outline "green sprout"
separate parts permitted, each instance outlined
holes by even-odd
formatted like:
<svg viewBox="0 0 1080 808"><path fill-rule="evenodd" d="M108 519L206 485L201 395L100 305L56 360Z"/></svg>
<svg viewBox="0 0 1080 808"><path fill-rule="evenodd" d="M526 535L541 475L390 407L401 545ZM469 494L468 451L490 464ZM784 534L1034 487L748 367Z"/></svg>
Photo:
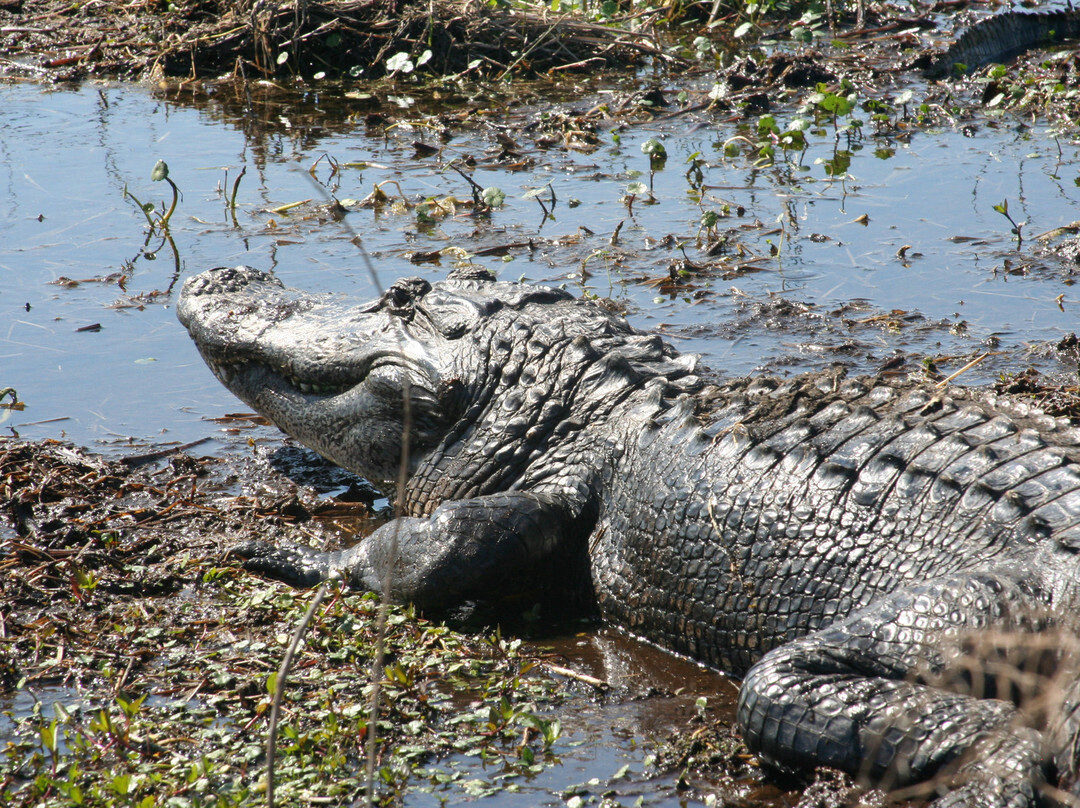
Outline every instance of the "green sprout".
<svg viewBox="0 0 1080 808"><path fill-rule="evenodd" d="M523 199L535 199L539 205L543 213L543 217L542 224L549 219L554 220L553 212L557 201L554 189L550 182L548 184L540 188L533 189L524 194ZM546 192L549 196L550 208L541 197ZM570 207L576 207L575 201L571 200ZM578 200L577 204L581 204Z"/></svg>
<svg viewBox="0 0 1080 808"><path fill-rule="evenodd" d="M236 205L236 199L240 183L243 177L246 173L246 166L243 166L242 169L236 178L233 185L230 200L228 205L229 209L235 211Z"/></svg>
<svg viewBox="0 0 1080 808"><path fill-rule="evenodd" d="M993 206L993 210L1003 215L1009 222L1012 226L1011 232L1016 237L1017 243L1018 249L1023 241L1021 229L1027 222L1021 222L1017 223L1009 213L1008 202L1006 198L1002 203Z"/></svg>
<svg viewBox="0 0 1080 808"><path fill-rule="evenodd" d="M632 206L635 200L638 196L649 193L648 187L643 183L636 181L628 184L625 189L625 194L622 200L626 206L629 215L633 216Z"/></svg>
<svg viewBox="0 0 1080 808"><path fill-rule="evenodd" d="M169 176L169 170L167 165L163 160L159 160L155 165L151 174L151 180L155 182L164 180L171 186L173 193L173 197L172 202L167 212L163 215L159 221L160 227L164 230L168 231L168 223L177 205L180 194L178 187Z"/></svg>
<svg viewBox="0 0 1080 808"><path fill-rule="evenodd" d="M506 195L500 188L493 186L482 189L481 197L484 204L489 208L498 208L503 206Z"/></svg>

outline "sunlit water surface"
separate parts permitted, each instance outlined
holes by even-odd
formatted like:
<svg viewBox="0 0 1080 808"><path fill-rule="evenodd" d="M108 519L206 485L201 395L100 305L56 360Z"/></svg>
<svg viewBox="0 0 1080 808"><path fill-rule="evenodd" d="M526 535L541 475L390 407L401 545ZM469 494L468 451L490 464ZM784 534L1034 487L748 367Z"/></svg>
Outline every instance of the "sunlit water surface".
<svg viewBox="0 0 1080 808"><path fill-rule="evenodd" d="M370 298L374 286L351 236L359 233L384 286L404 275L444 276L452 263L413 265L403 255L455 246L469 250L535 239L536 250L512 250L513 259L475 258L503 276L581 287L580 266L588 255L585 291L617 299L640 328L662 327L676 343L727 373L741 374L773 362L791 371L840 358L870 370L897 350L933 355L966 354L997 344L1014 370L1029 362L1024 346L1057 341L1077 326L1077 313L1063 269L1038 259L1024 277L1003 270L1032 256L1031 242L1015 255L1007 221L992 206L1008 199L1012 216L1032 235L1080 219L1075 144L1055 142L1011 119L983 122L970 137L959 131L915 132L907 144L865 138L845 182L829 181L821 162L832 155L833 136L813 137L803 170L754 169L750 157L723 158L723 143L738 132L735 124L690 115L633 127L592 153L533 147L529 135L510 129L534 167L501 168L493 127L455 128L446 144L419 126L369 134L365 119L373 102L277 102L245 115L243 105L212 99L181 105L136 86L87 85L67 91L24 85L0 87L0 182L8 202L0 210L0 387L14 387L27 409L8 414L3 426L29 438L62 436L91 446L127 438L189 441L215 431L203 420L239 407L204 367L171 310L181 280L208 267L244 263L275 272L288 284ZM699 278L685 293L664 294L640 280L663 277L681 253L671 242L687 243L687 258L705 263L693 244L702 209L689 190L686 159L695 153L707 161L705 209L743 206L745 213L721 222L756 259L741 262L761 271ZM464 214L425 226L413 214L354 210L339 224L317 209L333 193L340 199L363 199L379 182L392 195L470 198L465 180L444 163L469 156L477 158L476 183L503 189L508 203L486 220ZM170 227L179 261L156 235L144 251L146 219L124 192L159 206L172 197L164 182L150 182L151 169L163 158L183 195ZM640 144L651 137L664 141L670 158L653 179L657 204L634 203L632 219L622 199L628 182L650 180ZM840 312L852 322L900 309L923 316L904 328L842 325ZM813 316L779 320L758 314L778 297L812 307ZM550 183L559 202L552 222L525 193ZM237 175L245 167L234 224L224 202ZM443 147L437 157L414 157L414 140ZM424 115L393 106L384 111L402 121L424 122ZM284 215L269 210L302 199L313 201ZM583 111L597 102L595 96L557 108ZM330 161L367 167L344 167L332 178ZM619 222L625 222L614 247L609 238Z"/></svg>

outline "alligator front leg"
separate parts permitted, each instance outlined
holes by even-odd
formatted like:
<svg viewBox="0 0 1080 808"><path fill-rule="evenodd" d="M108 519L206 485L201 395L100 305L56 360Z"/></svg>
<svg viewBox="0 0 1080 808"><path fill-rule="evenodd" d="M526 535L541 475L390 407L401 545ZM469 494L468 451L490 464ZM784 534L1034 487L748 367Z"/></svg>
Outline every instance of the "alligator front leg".
<svg viewBox="0 0 1080 808"><path fill-rule="evenodd" d="M320 552L299 546L278 547L261 542L250 542L234 548L233 553L246 559L244 567L297 586L312 586L331 577L341 577L359 589L382 592L388 567L391 573L391 596L394 601L414 604L423 609L438 609L470 599L492 599L528 583L537 585L536 574L558 554L570 565L577 555L585 553L584 540L588 530L575 510L561 496L545 493L509 492L443 503L428 518L402 517L382 526L356 546L337 552Z"/></svg>
<svg viewBox="0 0 1080 808"><path fill-rule="evenodd" d="M943 642L965 631L1030 631L1046 605L1031 587L1020 587L1007 574L967 574L901 591L854 614L843 621L773 650L747 673L740 692L738 715L747 743L766 758L805 766L830 765L888 789L927 783L928 792L953 790L940 805L1032 807L1045 774L1041 733L1024 725L1012 703L951 692L925 683L944 672Z"/></svg>

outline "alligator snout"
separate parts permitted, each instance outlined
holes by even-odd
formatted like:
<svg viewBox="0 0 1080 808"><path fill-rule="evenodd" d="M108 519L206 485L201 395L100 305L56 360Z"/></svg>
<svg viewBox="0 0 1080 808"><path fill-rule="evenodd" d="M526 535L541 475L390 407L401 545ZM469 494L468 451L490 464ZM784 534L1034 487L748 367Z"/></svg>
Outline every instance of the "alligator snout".
<svg viewBox="0 0 1080 808"><path fill-rule="evenodd" d="M181 297L209 294L234 294L242 291L253 284L267 284L280 288L284 288L281 281L269 274L248 266L214 268L188 279L183 286Z"/></svg>

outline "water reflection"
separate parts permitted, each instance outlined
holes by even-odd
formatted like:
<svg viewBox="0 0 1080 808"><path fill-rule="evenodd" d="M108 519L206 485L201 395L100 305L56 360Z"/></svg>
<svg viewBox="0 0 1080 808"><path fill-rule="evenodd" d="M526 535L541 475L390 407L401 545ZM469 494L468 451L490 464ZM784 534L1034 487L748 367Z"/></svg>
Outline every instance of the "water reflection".
<svg viewBox="0 0 1080 808"><path fill-rule="evenodd" d="M380 95L326 85L300 92L266 83L192 83L159 90L104 84L61 90L19 84L0 88L0 181L10 199L0 218L0 291L11 317L0 334L1 384L16 388L28 409L4 425L30 437L67 436L81 443L200 438L208 429L202 419L237 408L204 368L171 314L175 278L216 265L245 263L276 272L289 284L368 297L375 291L354 242L359 234L385 285L404 274L440 278L463 253L507 276L563 284L586 294L613 298L640 327L657 329L728 374L771 368L798 370L840 361L867 371L904 356L966 357L988 349L1002 354L967 376L974 383L1033 362L1053 370L1055 362L1025 352L1028 346L1055 343L1076 326L1068 301L1073 267L1031 247L1018 251L1008 223L995 207L1008 199L1012 216L1031 234L1077 219L1079 190L1062 169L1077 148L998 120L949 132L913 130L902 139L865 131L849 144L824 128L806 133L806 151L768 167L730 149L733 139L754 136L756 117L669 114L651 122L635 112L624 126L611 110L632 109L627 85L545 84ZM182 196L163 247L126 191L160 211L171 194L149 176L157 160L165 160ZM470 207L473 188L451 165L465 169L472 183L504 192L506 205L483 217ZM664 143L669 159L653 173L640 146L652 138ZM627 206L626 188L640 179L652 182L652 199ZM362 207L377 186L391 193L389 205ZM833 179L841 151L849 173ZM777 115L777 131L789 125L792 112ZM706 240L701 235L706 213L714 214Z"/></svg>

